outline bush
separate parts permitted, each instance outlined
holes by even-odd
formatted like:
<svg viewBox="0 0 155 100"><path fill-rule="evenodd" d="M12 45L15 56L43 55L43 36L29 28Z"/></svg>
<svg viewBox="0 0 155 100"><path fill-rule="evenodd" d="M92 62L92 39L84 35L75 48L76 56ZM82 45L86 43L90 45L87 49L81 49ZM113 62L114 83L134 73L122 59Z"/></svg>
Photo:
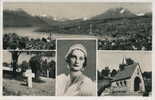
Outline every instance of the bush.
<svg viewBox="0 0 155 100"><path fill-rule="evenodd" d="M29 63L27 61L23 61L21 65L18 66L21 68L21 72L25 72L29 67Z"/></svg>

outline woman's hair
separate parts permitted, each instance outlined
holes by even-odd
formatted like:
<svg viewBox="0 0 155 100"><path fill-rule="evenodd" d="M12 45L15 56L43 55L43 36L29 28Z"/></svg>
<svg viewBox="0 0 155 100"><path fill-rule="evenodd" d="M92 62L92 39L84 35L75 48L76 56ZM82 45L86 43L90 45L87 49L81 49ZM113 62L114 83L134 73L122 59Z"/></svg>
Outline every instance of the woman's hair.
<svg viewBox="0 0 155 100"><path fill-rule="evenodd" d="M66 54L65 59L67 63L70 63L70 59L72 56L73 51L75 50L79 50L83 52L84 53L84 57L85 61L83 65L84 69L86 67L87 63L87 52L85 47L81 44L76 44L71 46Z"/></svg>

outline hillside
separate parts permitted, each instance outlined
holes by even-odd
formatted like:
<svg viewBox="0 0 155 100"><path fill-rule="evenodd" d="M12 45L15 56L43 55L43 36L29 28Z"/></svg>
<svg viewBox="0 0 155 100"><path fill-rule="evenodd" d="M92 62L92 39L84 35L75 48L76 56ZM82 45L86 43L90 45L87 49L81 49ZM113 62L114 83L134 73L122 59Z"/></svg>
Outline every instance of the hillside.
<svg viewBox="0 0 155 100"><path fill-rule="evenodd" d="M71 21L67 21L62 24L57 24L55 27L49 26L45 28L41 28L41 29L37 31L46 31L46 30L58 33L77 34L87 34L103 36L118 37L123 36L127 37L131 37L137 34L137 35L146 36L151 36L152 28L152 15L151 13L147 13L143 16L138 16L134 14L128 10L123 8L117 8L115 9L113 8L106 11L106 12L99 15L95 16L88 20L85 20L79 19Z"/></svg>
<svg viewBox="0 0 155 100"><path fill-rule="evenodd" d="M19 9L17 10L12 11L14 10L4 10L3 13L3 17L4 27L25 27L40 26L45 26L49 24L40 17L38 16L32 16L28 14L28 13L21 9Z"/></svg>
<svg viewBox="0 0 155 100"><path fill-rule="evenodd" d="M50 31L58 33L78 34L90 34L90 31L93 31L91 32L92 34L90 35L106 35L115 37L118 36L128 36L133 34L150 35L151 35L152 29L152 17L144 16L139 16L137 17L128 18L124 18L106 19L92 19L85 21L73 22L69 24L61 24L59 27L59 25L54 28L49 26L50 27L46 27L46 29L40 29L40 31L45 31L47 28Z"/></svg>

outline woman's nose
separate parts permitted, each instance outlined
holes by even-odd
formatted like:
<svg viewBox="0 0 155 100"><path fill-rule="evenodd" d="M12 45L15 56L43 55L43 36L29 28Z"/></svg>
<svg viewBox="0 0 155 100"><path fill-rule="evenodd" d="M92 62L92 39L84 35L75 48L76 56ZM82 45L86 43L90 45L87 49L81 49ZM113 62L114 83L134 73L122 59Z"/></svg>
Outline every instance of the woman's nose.
<svg viewBox="0 0 155 100"><path fill-rule="evenodd" d="M79 63L79 59L76 59L76 63Z"/></svg>

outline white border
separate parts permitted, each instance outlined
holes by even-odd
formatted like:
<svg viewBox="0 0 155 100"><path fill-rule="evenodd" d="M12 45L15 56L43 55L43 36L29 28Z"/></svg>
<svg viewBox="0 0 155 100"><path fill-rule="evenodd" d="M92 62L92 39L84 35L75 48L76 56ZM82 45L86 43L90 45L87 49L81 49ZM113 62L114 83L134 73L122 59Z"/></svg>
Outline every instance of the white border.
<svg viewBox="0 0 155 100"><path fill-rule="evenodd" d="M152 96L152 100L155 99L155 66L154 68L155 64L155 61L154 62L153 60L155 60L154 58L155 58L155 13L154 15L155 11L155 4L154 6L155 2L154 0L153 0L152 5ZM153 83L154 83L154 84L153 85Z"/></svg>
<svg viewBox="0 0 155 100"><path fill-rule="evenodd" d="M71 2L75 3L78 2L151 2L155 0L2 0L5 2L61 2L59 3L66 2Z"/></svg>
<svg viewBox="0 0 155 100"><path fill-rule="evenodd" d="M55 44L56 42L55 47L56 49L55 54L55 63L56 61L55 68L56 66L55 71L56 71L55 74L55 96L57 96L57 90L56 92L57 86L57 40L55 40Z"/></svg>
<svg viewBox="0 0 155 100"><path fill-rule="evenodd" d="M72 37L74 38L57 38L56 41L59 40L98 40L95 38L78 38Z"/></svg>
<svg viewBox="0 0 155 100"><path fill-rule="evenodd" d="M123 100L121 99L130 100L153 100L155 96L154 94L153 96L154 92L155 86L154 84L152 84L152 97L143 97L127 96L114 96L106 97L108 96L102 97L88 97L90 96L82 97L67 97L51 96L53 97L49 96L6 96L0 97L0 99L5 100L28 100L26 99L33 100L42 100L44 99L49 100L53 99L58 100L62 99L67 100L87 100L85 99L92 100L98 100L102 99L107 100ZM24 1L18 0L4 0L2 1L2 0L0 1L1 5L0 4L1 9L0 18L1 18L0 23L1 24L0 27L0 33L2 33L3 32L2 25L3 27L2 22L2 2L61 2L59 3L65 2L63 3L68 2L74 2L72 3L79 2L93 2L91 3L96 2L126 2L140 3L147 2L145 3L149 2L150 3L155 1L153 0L101 0L103 1L99 0L74 0L76 1L72 0L22 0ZM154 73L155 67L153 67L155 64L155 62L153 61L155 54L154 47L155 49L155 37L154 33L155 31L154 26L155 28L155 24L154 20L155 16L153 11L155 11L154 3L153 5L152 3L153 10L152 11L153 15L153 19L152 23L153 21L152 29L153 27L152 32L153 30L152 35L152 40L153 38L152 47L153 45L152 54L152 83L154 83L155 83L155 79L154 81L155 75ZM125 51L122 52L152 52L150 51L132 51L125 50ZM2 74L0 69L0 83L2 83ZM0 65L2 66L2 57L0 57L0 63L1 63ZM2 46L2 42L0 42L1 47ZM2 40L2 35L0 34L1 36L0 40L1 38ZM106 52L110 52L113 50L109 51L109 50ZM2 94L1 92L3 91L0 91L0 95ZM120 52L118 51L113 51L116 52ZM2 49L1 52L2 54ZM57 56L56 59L57 61ZM38 51L40 51L39 49ZM56 48L57 50L57 47ZM120 51L121 53L121 50Z"/></svg>
<svg viewBox="0 0 155 100"><path fill-rule="evenodd" d="M2 80L2 64L3 60L2 62L3 58L2 59L3 55L2 49L3 47L2 48L3 43L1 41L3 41L2 38L3 34L2 36L3 32L3 12L2 14L3 8L3 4L2 6L3 2L0 2L0 91L0 96L2 96L2 85L3 87Z"/></svg>

